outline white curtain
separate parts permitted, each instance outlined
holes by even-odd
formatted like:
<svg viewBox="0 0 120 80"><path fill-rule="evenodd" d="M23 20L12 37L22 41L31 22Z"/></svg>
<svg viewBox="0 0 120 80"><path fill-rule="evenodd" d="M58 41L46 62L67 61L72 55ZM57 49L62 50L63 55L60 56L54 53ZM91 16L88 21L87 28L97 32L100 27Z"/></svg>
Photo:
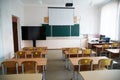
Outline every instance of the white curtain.
<svg viewBox="0 0 120 80"><path fill-rule="evenodd" d="M118 22L117 20L118 24L118 40L120 43L120 0L117 1L119 1L118 8Z"/></svg>
<svg viewBox="0 0 120 80"><path fill-rule="evenodd" d="M117 1L113 1L105 5L101 8L101 17L100 30L100 34L106 35L106 36L111 38L111 40L118 40L119 32L118 28L119 30L118 22L118 15L119 17L118 12L118 1L116 0Z"/></svg>

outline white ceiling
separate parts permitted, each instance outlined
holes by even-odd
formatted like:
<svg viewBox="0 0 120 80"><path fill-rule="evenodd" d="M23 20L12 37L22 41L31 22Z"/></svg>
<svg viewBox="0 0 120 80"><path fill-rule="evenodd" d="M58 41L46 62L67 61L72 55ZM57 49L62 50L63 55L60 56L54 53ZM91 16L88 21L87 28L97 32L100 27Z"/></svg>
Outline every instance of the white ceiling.
<svg viewBox="0 0 120 80"><path fill-rule="evenodd" d="M65 3L73 3L74 6L82 4L94 5L94 6L103 4L109 1L112 1L110 0L21 0L23 4L27 5L30 4L28 5L33 4L44 5L42 4L47 5L65 5Z"/></svg>

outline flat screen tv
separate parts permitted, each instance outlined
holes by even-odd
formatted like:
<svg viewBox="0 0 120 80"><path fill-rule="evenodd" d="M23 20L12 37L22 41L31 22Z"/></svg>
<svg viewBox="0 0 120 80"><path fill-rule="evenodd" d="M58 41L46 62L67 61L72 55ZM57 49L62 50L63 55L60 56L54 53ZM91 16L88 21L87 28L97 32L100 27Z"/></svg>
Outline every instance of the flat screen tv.
<svg viewBox="0 0 120 80"><path fill-rule="evenodd" d="M22 32L21 30L22 34L22 40L46 40L46 34L45 30L46 32L45 27L37 26L22 26L21 28Z"/></svg>

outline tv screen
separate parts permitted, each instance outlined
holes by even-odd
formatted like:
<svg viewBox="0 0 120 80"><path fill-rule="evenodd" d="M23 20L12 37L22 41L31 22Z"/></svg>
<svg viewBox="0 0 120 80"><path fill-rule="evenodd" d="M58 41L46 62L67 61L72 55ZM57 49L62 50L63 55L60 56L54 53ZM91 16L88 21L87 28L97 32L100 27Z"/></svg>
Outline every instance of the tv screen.
<svg viewBox="0 0 120 80"><path fill-rule="evenodd" d="M22 31L22 40L46 40L46 34L45 30L46 32L45 27L35 26L22 26L21 30L22 29L21 33Z"/></svg>

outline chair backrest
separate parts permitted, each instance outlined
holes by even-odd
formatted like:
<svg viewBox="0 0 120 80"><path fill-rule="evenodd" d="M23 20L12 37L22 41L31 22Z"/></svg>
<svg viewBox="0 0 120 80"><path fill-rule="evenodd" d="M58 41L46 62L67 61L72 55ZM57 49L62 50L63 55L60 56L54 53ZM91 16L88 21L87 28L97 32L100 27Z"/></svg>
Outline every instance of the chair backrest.
<svg viewBox="0 0 120 80"><path fill-rule="evenodd" d="M90 49L83 49L82 52L82 56L86 57L87 56L91 56L92 50Z"/></svg>
<svg viewBox="0 0 120 80"><path fill-rule="evenodd" d="M104 44L103 43L102 48L105 49L109 48L109 44Z"/></svg>
<svg viewBox="0 0 120 80"><path fill-rule="evenodd" d="M37 73L38 72L37 69L37 62L35 61L26 61L22 62L22 73Z"/></svg>
<svg viewBox="0 0 120 80"><path fill-rule="evenodd" d="M102 47L102 51L104 51L104 50L109 48L109 44L103 44Z"/></svg>
<svg viewBox="0 0 120 80"><path fill-rule="evenodd" d="M111 59L100 59L98 63L98 69L101 70L99 69L104 69L105 67L107 70L110 65L110 70L113 66L113 60Z"/></svg>
<svg viewBox="0 0 120 80"><path fill-rule="evenodd" d="M24 51L19 51L15 53L16 58L26 58L26 52Z"/></svg>
<svg viewBox="0 0 120 80"><path fill-rule="evenodd" d="M111 48L119 48L119 44L117 43L112 43L111 46Z"/></svg>
<svg viewBox="0 0 120 80"><path fill-rule="evenodd" d="M69 48L69 53L72 53L77 54L79 52L79 48Z"/></svg>
<svg viewBox="0 0 120 80"><path fill-rule="evenodd" d="M2 74L18 74L18 63L14 61L5 61L1 63L2 69Z"/></svg>
<svg viewBox="0 0 120 80"><path fill-rule="evenodd" d="M79 48L69 48L69 51L68 49L69 56L67 57L77 57L79 52Z"/></svg>
<svg viewBox="0 0 120 80"><path fill-rule="evenodd" d="M85 67L87 68L83 70L93 70L93 62L92 64L93 60L91 59L80 59L78 62L78 66L79 64L78 68L78 72L81 71L81 67L82 65L84 69Z"/></svg>
<svg viewBox="0 0 120 80"><path fill-rule="evenodd" d="M40 51L47 50L47 47L36 47L36 50Z"/></svg>
<svg viewBox="0 0 120 80"><path fill-rule="evenodd" d="M41 52L39 51L33 51L32 53L31 51L32 58L41 58L42 56Z"/></svg>
<svg viewBox="0 0 120 80"><path fill-rule="evenodd" d="M62 52L64 55L65 51L69 51L69 48L62 48Z"/></svg>
<svg viewBox="0 0 120 80"><path fill-rule="evenodd" d="M24 47L23 50L26 51L34 51L36 49L33 47Z"/></svg>

